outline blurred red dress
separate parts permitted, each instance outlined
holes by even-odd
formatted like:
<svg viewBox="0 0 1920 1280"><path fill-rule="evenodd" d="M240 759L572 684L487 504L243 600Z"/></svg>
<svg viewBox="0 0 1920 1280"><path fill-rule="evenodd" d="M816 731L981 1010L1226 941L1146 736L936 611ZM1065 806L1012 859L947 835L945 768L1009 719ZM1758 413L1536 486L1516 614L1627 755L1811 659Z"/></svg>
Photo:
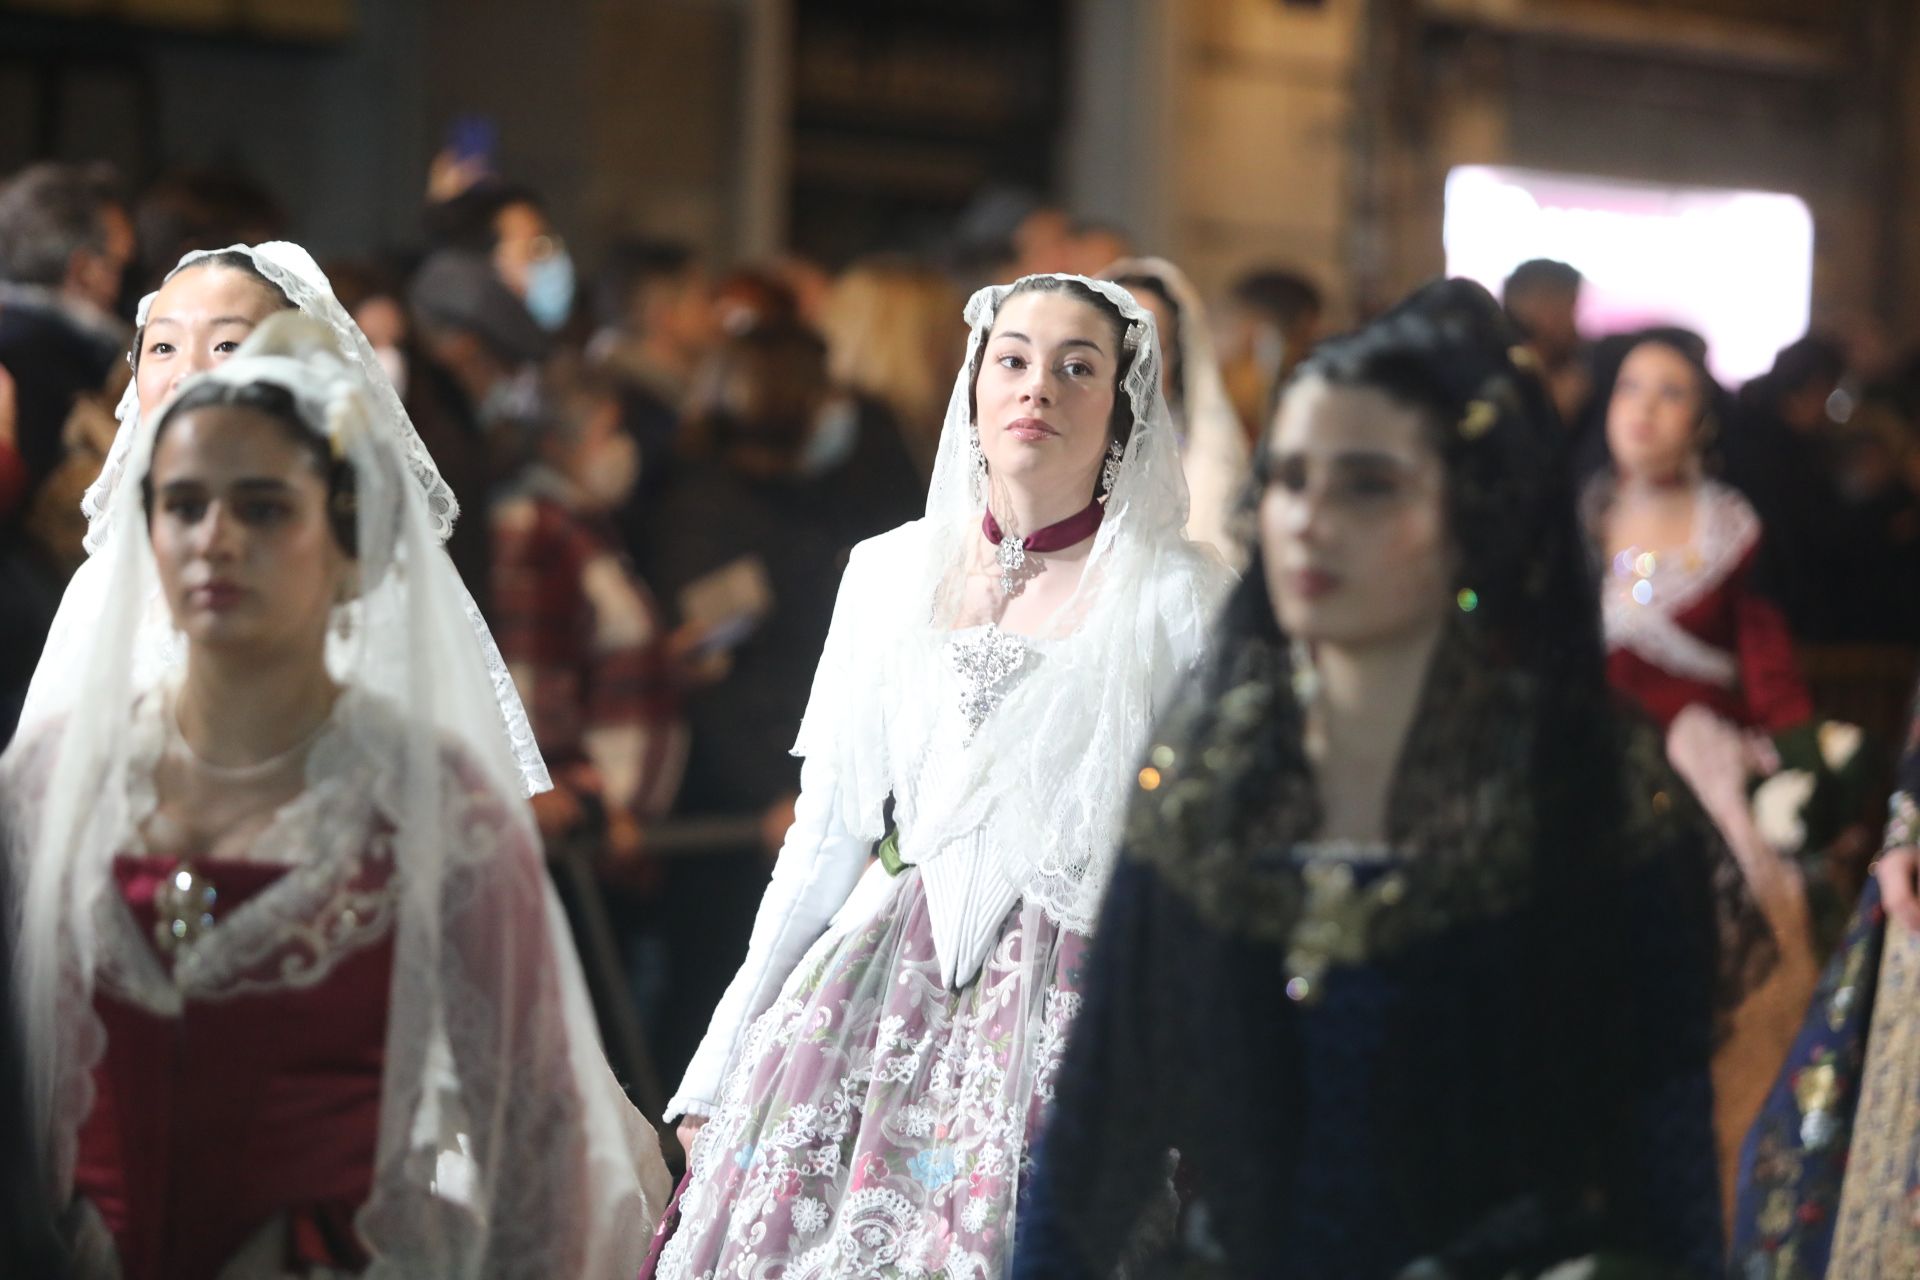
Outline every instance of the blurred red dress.
<svg viewBox="0 0 1920 1280"><path fill-rule="evenodd" d="M1602 591L1609 681L1668 732L1668 756L1728 845L1772 931L1779 958L1771 973L1734 1012L1711 1066L1724 1207L1731 1210L1740 1147L1794 1038L1818 973L1805 880L1797 865L1759 829L1749 794L1755 777L1750 730L1770 735L1781 755L1789 737L1812 738L1813 704L1799 671L1784 613L1757 591L1754 579L1763 529L1746 499L1711 479L1700 485L1692 535L1686 547L1652 554L1633 547L1614 554Z"/></svg>
<svg viewBox="0 0 1920 1280"><path fill-rule="evenodd" d="M1761 545L1761 525L1749 503L1732 489L1709 479L1701 484L1693 539L1685 549L1652 554L1632 548L1613 555L1602 592L1609 682L1664 728L1687 706L1698 704L1736 725L1777 734L1804 724L1813 717L1812 701L1796 663L1792 638L1783 612L1755 588L1755 568Z"/></svg>

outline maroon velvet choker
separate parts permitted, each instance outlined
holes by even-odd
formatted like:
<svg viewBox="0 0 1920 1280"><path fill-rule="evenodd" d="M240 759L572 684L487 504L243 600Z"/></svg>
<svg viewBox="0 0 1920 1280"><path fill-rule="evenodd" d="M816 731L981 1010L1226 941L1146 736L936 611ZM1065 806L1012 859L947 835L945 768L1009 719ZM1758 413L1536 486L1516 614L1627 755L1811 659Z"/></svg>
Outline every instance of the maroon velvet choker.
<svg viewBox="0 0 1920 1280"><path fill-rule="evenodd" d="M1017 541L1005 535L990 508L983 514L982 529L985 537L997 546L997 560L1001 569L1001 585L1006 595L1017 595L1024 584L1025 553L1029 551L1043 553L1062 550L1077 544L1093 534L1103 521L1105 506L1096 499L1078 513L1041 529Z"/></svg>
<svg viewBox="0 0 1920 1280"><path fill-rule="evenodd" d="M1075 545L1095 532L1103 520L1105 508L1097 499L1074 515L1043 528L1020 540L1019 545L1024 550L1045 553L1061 550ZM987 539L997 545L1007 540L990 508L983 515L982 530Z"/></svg>

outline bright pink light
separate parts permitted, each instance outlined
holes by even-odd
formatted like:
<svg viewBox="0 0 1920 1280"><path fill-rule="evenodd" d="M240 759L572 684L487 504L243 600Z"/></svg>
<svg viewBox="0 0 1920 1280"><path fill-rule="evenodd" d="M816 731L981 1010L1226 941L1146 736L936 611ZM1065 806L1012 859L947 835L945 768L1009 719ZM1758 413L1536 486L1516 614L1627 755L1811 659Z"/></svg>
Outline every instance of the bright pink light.
<svg viewBox="0 0 1920 1280"><path fill-rule="evenodd" d="M1495 292L1517 264L1538 257L1570 262L1587 277L1579 317L1590 337L1661 323L1684 325L1706 336L1715 375L1734 384L1766 371L1778 349L1805 334L1810 313L1813 254L1813 221L1805 203L1793 195L1724 189L1668 187L1516 169L1463 165L1448 175L1443 236L1448 272L1480 281Z"/></svg>

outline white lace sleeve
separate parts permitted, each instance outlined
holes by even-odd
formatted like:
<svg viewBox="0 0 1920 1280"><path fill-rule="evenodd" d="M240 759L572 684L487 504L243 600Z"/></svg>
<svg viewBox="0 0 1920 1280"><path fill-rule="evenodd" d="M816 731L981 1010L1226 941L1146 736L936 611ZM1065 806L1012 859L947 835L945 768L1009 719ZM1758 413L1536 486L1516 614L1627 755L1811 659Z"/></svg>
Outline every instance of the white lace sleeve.
<svg viewBox="0 0 1920 1280"><path fill-rule="evenodd" d="M755 921L746 958L718 1005L709 1028L668 1108L666 1119L711 1113L745 1028L770 1006L802 956L824 930L868 866L871 842L850 833L839 817L838 784L827 762L810 757L803 765L794 824L788 832Z"/></svg>
<svg viewBox="0 0 1920 1280"><path fill-rule="evenodd" d="M1212 641L1218 615L1239 576L1208 549L1191 544L1168 548L1161 572L1157 576L1158 610L1154 616L1156 632L1165 648L1153 666L1155 722L1168 706L1185 676L1196 667Z"/></svg>
<svg viewBox="0 0 1920 1280"><path fill-rule="evenodd" d="M466 855L446 870L438 938L406 930L397 941L389 1072L401 1067L382 1109L421 1096L423 1105L394 1108L408 1129L397 1144L416 1153L439 1151L423 1169L412 1159L384 1166L359 1226L377 1252L376 1276L467 1275L505 1280L632 1275L644 1256L649 1233L671 1193L655 1132L621 1091L601 1052L583 979L531 825L515 820L517 803L492 790L470 769L448 801L448 828ZM434 1049L432 1008L416 993L438 990L446 1058ZM456 1257L485 1259L462 1270Z"/></svg>

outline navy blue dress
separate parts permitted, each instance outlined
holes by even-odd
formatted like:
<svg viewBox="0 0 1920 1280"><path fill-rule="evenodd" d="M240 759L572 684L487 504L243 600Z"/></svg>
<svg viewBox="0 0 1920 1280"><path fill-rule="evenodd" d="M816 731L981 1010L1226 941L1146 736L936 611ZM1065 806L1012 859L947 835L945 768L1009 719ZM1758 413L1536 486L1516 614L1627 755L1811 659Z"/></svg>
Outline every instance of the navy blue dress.
<svg viewBox="0 0 1920 1280"><path fill-rule="evenodd" d="M1082 1237L1088 1169L1100 1169L1105 1220L1122 1221L1148 1203L1163 1180L1162 1151L1178 1146L1191 1192L1182 1228L1147 1273L1357 1279L1392 1276L1429 1257L1455 1276L1534 1275L1564 1259L1600 1254L1640 1260L1647 1275L1719 1275L1722 1250L1707 1064L1712 1018L1695 894L1660 860L1645 861L1618 888L1631 927L1616 955L1633 970L1615 1007L1588 1008L1574 991L1543 1024L1527 966L1555 945L1553 921L1525 909L1443 931L1397 953L1328 968L1298 1001L1288 991L1289 958L1263 942L1220 936L1151 867L1125 860L1109 893L1052 1120L1020 1218L1016 1280L1107 1276L1119 1244ZM1587 1063L1560 1061L1599 1041L1628 1050L1591 1075ZM1601 1037L1570 1040L1560 1033L1586 1017L1606 1024ZM1378 865L1354 869L1361 890L1384 872Z"/></svg>

